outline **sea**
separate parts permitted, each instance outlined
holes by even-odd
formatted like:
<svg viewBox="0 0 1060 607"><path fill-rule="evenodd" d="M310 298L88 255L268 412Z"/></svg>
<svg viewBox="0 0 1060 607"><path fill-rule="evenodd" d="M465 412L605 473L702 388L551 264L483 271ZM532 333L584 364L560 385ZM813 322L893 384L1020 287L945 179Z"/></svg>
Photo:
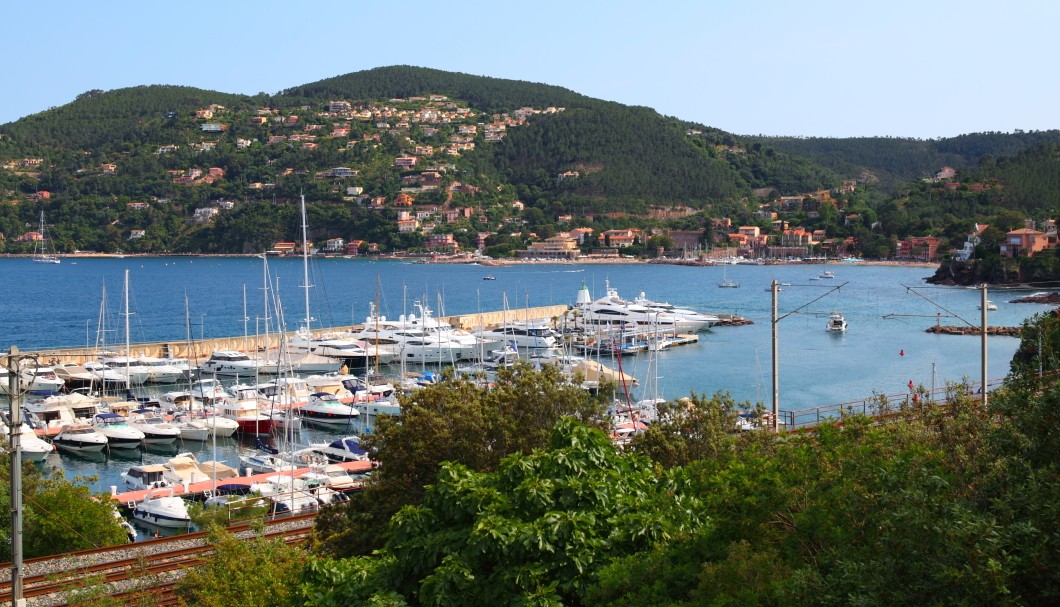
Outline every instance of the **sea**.
<svg viewBox="0 0 1060 607"><path fill-rule="evenodd" d="M595 264L538 263L497 266L338 258L312 259L307 275L301 258L175 256L171 257L64 258L61 264L38 264L22 258L0 258L0 347L17 346L22 352L67 347L121 349L127 338L134 343L255 335L265 330L266 277L282 304L288 330L294 330L305 315L307 292L313 328L347 326L363 322L373 305L389 318L414 312L417 304L428 306L436 316L463 314L572 303L583 284L595 299L613 287L626 300L638 296L703 311L736 315L751 321L747 325L716 327L700 334L698 343L669 348L656 354L623 357L621 369L639 379L635 396L674 399L694 394L729 393L737 402L772 404L772 280L779 281L777 334L779 403L782 410L796 410L861 400L877 395L907 395L909 383L937 389L951 382L981 381L981 337L926 333L933 324L968 326L981 324L980 289L927 285L934 268L847 263L815 264L696 266L635 263ZM103 493L121 485L120 474L133 464L162 462L180 449L238 467L238 453L254 446L230 438L218 444L178 445L174 449L90 458L58 453L43 463ZM999 310L988 312L990 325L1015 326L1053 306L1009 302L1023 293L1006 290L987 293ZM1005 377L1019 338L990 336L986 361L991 384ZM849 325L844 333L825 331L828 313L841 311ZM298 439L303 442L329 440L333 435L306 427ZM723 278L738 282L740 288L718 288ZM269 307L270 323L278 317Z"/></svg>

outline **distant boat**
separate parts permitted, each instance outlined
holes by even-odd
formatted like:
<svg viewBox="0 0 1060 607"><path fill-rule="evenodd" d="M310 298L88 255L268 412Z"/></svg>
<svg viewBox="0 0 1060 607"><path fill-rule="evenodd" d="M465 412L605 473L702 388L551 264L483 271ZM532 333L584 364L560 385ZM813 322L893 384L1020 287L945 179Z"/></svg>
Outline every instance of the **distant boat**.
<svg viewBox="0 0 1060 607"><path fill-rule="evenodd" d="M488 275L483 277L483 280L495 280L495 277L491 275Z"/></svg>
<svg viewBox="0 0 1060 607"><path fill-rule="evenodd" d="M58 264L62 262L58 257L51 253L49 253L44 212L41 211L39 228L40 240L35 242L35 250L31 261L42 263Z"/></svg>
<svg viewBox="0 0 1060 607"><path fill-rule="evenodd" d="M819 278L824 279L831 279L835 278L835 274L831 271L826 271L820 272Z"/></svg>
<svg viewBox="0 0 1060 607"><path fill-rule="evenodd" d="M998 306L988 299L986 302L986 311L998 311ZM983 308L982 303L976 307L981 310Z"/></svg>
<svg viewBox="0 0 1060 607"><path fill-rule="evenodd" d="M831 332L844 332L847 328L847 322L841 312L831 312L827 322L826 329Z"/></svg>
<svg viewBox="0 0 1060 607"><path fill-rule="evenodd" d="M723 269L723 281L719 282L717 286L720 288L739 288L740 284L737 282L727 278L726 274Z"/></svg>

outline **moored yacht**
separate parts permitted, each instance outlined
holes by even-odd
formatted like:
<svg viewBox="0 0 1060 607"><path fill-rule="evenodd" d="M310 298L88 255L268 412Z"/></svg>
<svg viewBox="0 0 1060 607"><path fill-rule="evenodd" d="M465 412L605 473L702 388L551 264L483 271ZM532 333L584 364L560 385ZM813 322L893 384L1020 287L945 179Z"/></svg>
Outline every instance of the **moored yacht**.
<svg viewBox="0 0 1060 607"><path fill-rule="evenodd" d="M833 312L829 315L826 327L827 330L833 332L844 332L847 328L847 322L841 312Z"/></svg>
<svg viewBox="0 0 1060 607"><path fill-rule="evenodd" d="M274 375L279 373L278 363L268 361L236 351L214 351L208 360L200 366L200 376L211 377L215 376L248 378L263 374L268 375Z"/></svg>
<svg viewBox="0 0 1060 607"><path fill-rule="evenodd" d="M358 410L351 404L345 403L333 394L323 392L312 394L307 403L298 410L301 418L307 421L334 426L351 427L359 415Z"/></svg>
<svg viewBox="0 0 1060 607"><path fill-rule="evenodd" d="M107 437L96 431L91 425L81 422L77 422L62 426L61 430L52 440L56 447L73 452L101 452L107 445Z"/></svg>
<svg viewBox="0 0 1060 607"><path fill-rule="evenodd" d="M139 447L144 442L145 434L141 431L129 425L125 417L116 413L97 413L93 419L93 425L97 431L107 437L108 445L111 449L118 448L130 449Z"/></svg>
<svg viewBox="0 0 1060 607"><path fill-rule="evenodd" d="M168 422L157 412L148 410L139 410L134 412L129 419L129 425L143 433L145 443L157 444L174 443L180 436L180 430Z"/></svg>
<svg viewBox="0 0 1060 607"><path fill-rule="evenodd" d="M191 526L191 519L187 509L187 505L182 498L175 495L172 486L149 490L142 501L135 503L132 507L132 516L136 520L153 524L160 527L185 529Z"/></svg>
<svg viewBox="0 0 1060 607"><path fill-rule="evenodd" d="M506 345L513 345L517 348L534 350L550 348L556 345L556 334L552 327L542 321L531 321L529 322L509 322L496 327L489 328L475 332L478 336L489 341L502 343Z"/></svg>

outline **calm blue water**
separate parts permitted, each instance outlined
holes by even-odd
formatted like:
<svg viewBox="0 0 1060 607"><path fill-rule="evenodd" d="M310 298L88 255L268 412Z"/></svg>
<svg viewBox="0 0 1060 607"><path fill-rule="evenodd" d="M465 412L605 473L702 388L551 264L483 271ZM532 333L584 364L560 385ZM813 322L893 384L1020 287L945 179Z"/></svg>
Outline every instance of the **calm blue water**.
<svg viewBox="0 0 1060 607"><path fill-rule="evenodd" d="M699 344L672 348L659 354L657 374L644 356L624 359L624 370L643 380L658 374L661 396L672 399L695 393L729 392L739 401L771 401L770 280L785 282L779 299L780 315L792 313L779 322L781 409L794 409L863 399L876 393L901 394L909 381L930 387L964 379L980 380L979 336L937 336L923 332L942 314L942 324L965 324L951 313L978 325L978 290L931 287L922 280L933 272L927 268L837 265L691 267L641 264L579 265L544 264L489 267L322 258L311 264L311 308L322 327L363 322L370 302L379 301L383 314L397 317L417 299L426 301L437 315L453 315L522 307L572 303L584 283L595 296L602 296L607 281L629 300L643 290L649 298L713 312L739 314L755 322L750 326L718 328L702 334ZM124 269L130 270L131 341L178 341L191 338L233 336L263 330L263 261L256 258L161 257L65 259L61 265L37 264L24 259L0 259L3 287L0 292L0 346L18 345L23 351L97 344L102 292L106 285L106 327L124 326L122 295ZM301 259L268 259L270 272L278 277L289 330L305 315ZM67 474L100 474L92 486L104 492L130 463L77 460L63 454L61 464ZM993 292L990 297L1001 309L990 313L991 325L1015 325L1050 306L1006 303L1016 295ZM989 343L989 376L1003 378L1018 342L1016 338L992 337ZM825 332L827 312L841 310L850 324L845 335ZM218 458L236 466L237 443L221 444ZM716 287L723 275L741 283L739 290ZM105 331L108 344L124 343L124 333ZM136 460L161 461L173 454L144 453ZM809 280L825 268L835 271L836 279ZM244 325L244 287L246 292L248 324Z"/></svg>

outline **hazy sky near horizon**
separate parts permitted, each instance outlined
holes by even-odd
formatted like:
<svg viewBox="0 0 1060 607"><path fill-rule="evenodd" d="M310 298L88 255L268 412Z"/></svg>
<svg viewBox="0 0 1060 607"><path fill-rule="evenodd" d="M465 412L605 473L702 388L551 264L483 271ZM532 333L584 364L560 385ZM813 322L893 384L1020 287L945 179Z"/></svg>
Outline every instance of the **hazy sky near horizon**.
<svg viewBox="0 0 1060 607"><path fill-rule="evenodd" d="M182 85L240 94L270 93L329 77L390 65L411 65L477 75L558 85L591 97L654 108L660 113L734 133L831 137L880 136L935 138L987 131L1060 129L1060 79L1056 65L1055 29L1060 20L1060 2L1023 0L873 0L863 1L706 0L634 2L628 0L519 3L453 0L445 3L337 2L305 5L277 1L85 2L41 0L8 5L0 49L5 59L0 94L0 124L71 102L82 91L156 84Z"/></svg>

